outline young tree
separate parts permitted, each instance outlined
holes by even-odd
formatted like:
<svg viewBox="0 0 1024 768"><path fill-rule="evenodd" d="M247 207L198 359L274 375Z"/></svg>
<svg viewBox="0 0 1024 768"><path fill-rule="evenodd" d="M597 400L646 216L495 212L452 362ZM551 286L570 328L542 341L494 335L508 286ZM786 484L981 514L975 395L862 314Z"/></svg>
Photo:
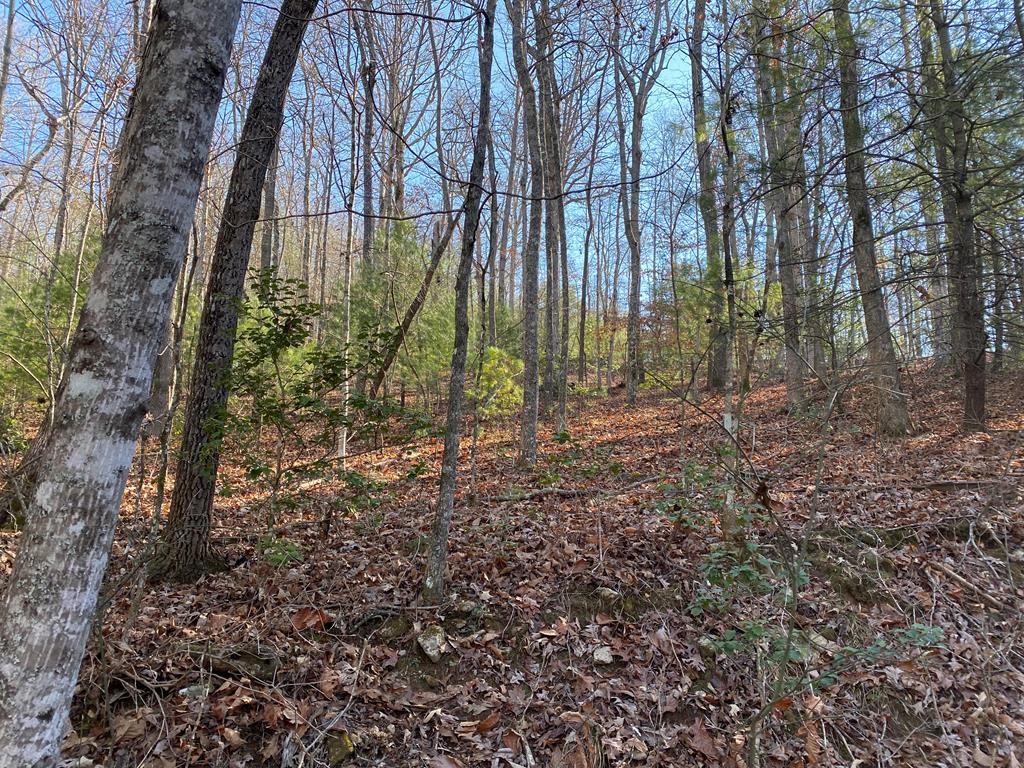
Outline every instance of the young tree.
<svg viewBox="0 0 1024 768"><path fill-rule="evenodd" d="M616 112L619 131L620 194L622 218L629 251L629 278L626 362L626 385L627 403L635 405L640 373L639 351L640 333L641 248L640 216L641 172L644 121L650 97L660 75L666 67L669 43L675 34L667 1L655 0L652 15L636 23L641 32L646 32L646 44L641 46L635 62L630 60L622 40L623 8L614 5L610 45L615 64L615 84ZM624 112L623 92L628 93L630 106L628 128Z"/></svg>
<svg viewBox="0 0 1024 768"><path fill-rule="evenodd" d="M465 205L466 215L456 285L455 336L449 387L448 408L437 505L423 589L423 598L428 602L437 601L443 596L447 561L448 538L453 512L461 428L461 420L469 330L468 307L472 264L479 226L487 150L489 145L491 88L491 76L494 42L494 19L496 0L487 0L486 8L481 11L482 35L479 56L480 96L478 121Z"/></svg>
<svg viewBox="0 0 1024 768"><path fill-rule="evenodd" d="M255 224L259 216L263 183L282 123L284 102L305 32L318 0L285 0L270 38L250 104L223 209L198 336L175 485L160 552L151 567L152 576L191 581L207 571L221 567L222 561L209 550L209 533L217 471L220 457L219 432L228 398L228 380L235 343L239 302L243 294Z"/></svg>
<svg viewBox="0 0 1024 768"><path fill-rule="evenodd" d="M110 546L127 475L150 389L154 362L164 331L196 204L240 7L240 0L183 0L175 3L158 2L121 143L121 164L110 201L101 254L70 350L66 376L57 398L55 423L40 459L39 482L30 501L29 520L0 610L0 766L55 766Z"/></svg>

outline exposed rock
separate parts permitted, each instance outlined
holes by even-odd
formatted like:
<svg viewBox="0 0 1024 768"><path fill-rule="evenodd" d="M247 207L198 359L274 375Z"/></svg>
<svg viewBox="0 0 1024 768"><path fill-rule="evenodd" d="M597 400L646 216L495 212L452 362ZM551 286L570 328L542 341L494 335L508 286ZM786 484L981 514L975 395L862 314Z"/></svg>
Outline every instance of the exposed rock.
<svg viewBox="0 0 1024 768"><path fill-rule="evenodd" d="M341 765L349 760L355 754L355 746L352 739L347 731L342 730L330 733L326 738L327 749L328 753L328 765L332 768Z"/></svg>
<svg viewBox="0 0 1024 768"><path fill-rule="evenodd" d="M407 634L412 629L412 623L409 618L403 615L395 615L386 619L376 631L376 635L380 640L388 641L397 639Z"/></svg>
<svg viewBox="0 0 1024 768"><path fill-rule="evenodd" d="M446 637L443 629L437 625L431 625L424 630L417 638L417 643L426 656L433 662L437 663L440 661L445 649Z"/></svg>
<svg viewBox="0 0 1024 768"><path fill-rule="evenodd" d="M604 665L612 664L614 660L612 650L610 646L604 645L596 648L593 653L594 663Z"/></svg>

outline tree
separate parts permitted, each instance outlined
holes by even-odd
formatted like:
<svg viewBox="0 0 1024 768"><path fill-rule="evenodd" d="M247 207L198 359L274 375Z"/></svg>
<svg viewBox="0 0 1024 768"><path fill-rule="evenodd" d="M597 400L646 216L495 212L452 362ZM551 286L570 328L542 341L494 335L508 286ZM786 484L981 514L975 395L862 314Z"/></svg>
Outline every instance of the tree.
<svg viewBox="0 0 1024 768"><path fill-rule="evenodd" d="M955 312L953 334L954 354L961 367L964 383L962 426L967 431L983 429L985 425L986 380L986 340L984 308L980 292L981 266L975 245L974 192L970 183L970 129L965 109L964 79L958 71L949 31L950 25L939 2L931 0L929 13L938 41L938 63L942 74L941 87L937 94L940 108L935 130L939 163L939 178L946 201L947 229L950 234L949 279L953 285Z"/></svg>
<svg viewBox="0 0 1024 768"><path fill-rule="evenodd" d="M779 281L782 289L783 331L786 361L785 372L787 399L791 406L801 406L804 400L804 374L807 367L800 350L800 306L799 292L800 254L798 244L799 232L796 207L799 196L797 185L797 157L803 152L796 98L785 81L785 63L778 49L782 44L781 31L768 27L769 21L778 18L773 7L758 7L755 24L758 87L767 151L776 227L775 251L778 261Z"/></svg>
<svg viewBox="0 0 1024 768"><path fill-rule="evenodd" d="M698 202L703 227L708 278L714 281L714 298L711 317L712 345L708 368L708 386L712 389L721 389L725 383L726 358L728 351L726 336L722 329L723 296L722 291L722 241L718 225L714 167L712 163L711 144L707 123L703 77L703 40L706 11L706 0L697 0L689 45L690 53L691 79L697 173L699 185Z"/></svg>
<svg viewBox="0 0 1024 768"><path fill-rule="evenodd" d="M13 572L0 607L0 766L47 766L55 764L109 551L123 491L149 394L154 362L164 331L191 224L241 4L239 0L183 0L172 5L158 2L122 139L121 165L111 197L100 259L71 345L66 376L58 395L55 422L40 458L39 482L30 501L29 520Z"/></svg>
<svg viewBox="0 0 1024 768"><path fill-rule="evenodd" d="M641 47L637 62L627 61L622 41L623 9L615 5L610 46L614 59L616 112L619 131L620 201L624 228L629 251L629 276L626 363L626 385L627 403L635 405L640 373L639 353L640 331L641 250L640 214L641 172L644 121L650 97L660 75L666 67L668 46L675 33L667 2L657 0L653 4L653 16L636 25L647 34L647 43ZM623 88L630 98L628 130L624 113Z"/></svg>
<svg viewBox="0 0 1024 768"><path fill-rule="evenodd" d="M891 330L875 256L875 241L864 160L864 131L860 119L859 81L856 44L849 12L849 0L838 0L833 8L839 54L840 86L840 104L845 145L845 169L847 197L852 220L853 238L853 252L868 338L867 342L869 361L876 386L878 406L877 421L880 432L892 436L904 435L910 430L906 402L900 387L898 365L891 337Z"/></svg>
<svg viewBox="0 0 1024 768"><path fill-rule="evenodd" d="M461 420L469 330L468 309L471 271L479 226L487 150L489 145L491 88L491 76L494 42L494 19L496 0L487 0L486 8L481 12L482 36L479 56L480 94L478 121L465 205L466 216L456 283L455 333L442 464L437 503L422 596L428 602L436 601L443 597L449 533L453 512L461 428Z"/></svg>
<svg viewBox="0 0 1024 768"><path fill-rule="evenodd" d="M525 35L525 17L521 0L506 0L512 27L512 56L523 103L524 130L530 169L529 213L525 246L522 258L523 324L523 348L524 374L520 458L523 464L532 465L536 462L537 443L538 389L538 272L543 176L543 167L540 143L540 132L535 88L527 65Z"/></svg>
<svg viewBox="0 0 1024 768"><path fill-rule="evenodd" d="M270 38L243 129L222 213L199 330L174 491L168 517L162 536L162 549L151 568L152 576L191 581L209 570L223 567L223 561L209 550L209 534L217 470L220 457L220 431L228 398L228 381L235 342L239 302L243 293L255 226L260 211L262 187L282 122L285 97L307 27L318 0L285 0Z"/></svg>

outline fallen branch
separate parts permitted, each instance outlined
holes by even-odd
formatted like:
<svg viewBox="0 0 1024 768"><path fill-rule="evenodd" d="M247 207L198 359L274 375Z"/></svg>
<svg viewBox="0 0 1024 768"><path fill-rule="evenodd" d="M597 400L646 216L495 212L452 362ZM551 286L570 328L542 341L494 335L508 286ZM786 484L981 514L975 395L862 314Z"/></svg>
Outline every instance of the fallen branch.
<svg viewBox="0 0 1024 768"><path fill-rule="evenodd" d="M572 489L553 487L530 490L513 496L509 495L485 497L480 501L491 502L513 502L529 500L546 496L578 497L589 496L599 497L604 496L617 496L627 491L662 479L664 475L660 474L639 480L621 488L611 489Z"/></svg>
<svg viewBox="0 0 1024 768"><path fill-rule="evenodd" d="M934 490L947 491L971 488L975 488L1007 482L1015 479L1024 480L1024 476L1013 474L994 478L937 480L910 484L901 484L883 485L867 486L859 484L832 486L822 486L821 490L826 492L841 491L874 492L909 490Z"/></svg>
<svg viewBox="0 0 1024 768"><path fill-rule="evenodd" d="M940 562L927 562L926 567L932 568L942 573L961 586L973 592L983 603L997 611L1003 611L1006 607L1003 603L993 597L982 588L974 584L966 579L944 563Z"/></svg>

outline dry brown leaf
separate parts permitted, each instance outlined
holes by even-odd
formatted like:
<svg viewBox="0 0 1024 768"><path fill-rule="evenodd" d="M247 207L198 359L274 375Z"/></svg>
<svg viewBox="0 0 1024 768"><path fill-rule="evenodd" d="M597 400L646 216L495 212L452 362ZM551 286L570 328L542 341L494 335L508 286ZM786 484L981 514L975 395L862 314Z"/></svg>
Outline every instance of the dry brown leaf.
<svg viewBox="0 0 1024 768"><path fill-rule="evenodd" d="M698 718L691 727L687 740L690 747L696 751L711 759L716 759L721 755L718 748L710 734L705 727L702 719Z"/></svg>
<svg viewBox="0 0 1024 768"><path fill-rule="evenodd" d="M296 631L302 631L311 629L318 630L322 630L330 622L330 618L325 612L320 609L312 607L304 607L295 612L291 617L291 624Z"/></svg>
<svg viewBox="0 0 1024 768"><path fill-rule="evenodd" d="M498 711L493 711L492 713L482 720L477 723L476 728L477 732L482 733L488 732L496 726L500 719L500 715Z"/></svg>
<svg viewBox="0 0 1024 768"><path fill-rule="evenodd" d="M227 744L233 747L240 747L244 745L245 741L238 730L225 726L220 729L220 731L222 736Z"/></svg>

